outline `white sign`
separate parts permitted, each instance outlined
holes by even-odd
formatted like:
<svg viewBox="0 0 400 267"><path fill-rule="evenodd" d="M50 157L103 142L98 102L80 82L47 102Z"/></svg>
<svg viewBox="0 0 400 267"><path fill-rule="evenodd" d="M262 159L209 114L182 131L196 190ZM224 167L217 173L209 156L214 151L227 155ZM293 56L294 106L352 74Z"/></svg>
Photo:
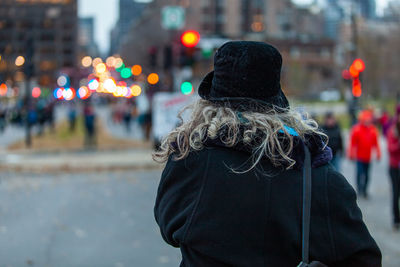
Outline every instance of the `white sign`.
<svg viewBox="0 0 400 267"><path fill-rule="evenodd" d="M181 29L184 27L185 21L185 11L183 7L179 6L166 6L162 8L161 15L161 23L163 28L168 30L173 29Z"/></svg>
<svg viewBox="0 0 400 267"><path fill-rule="evenodd" d="M160 140L168 134L168 133L179 125L180 121L177 116L180 111L186 106L196 100L196 97L192 95L190 96L183 95L182 93L176 93L160 92L155 94L153 98L152 109L152 120L153 124L152 128L153 132L153 136L156 140ZM187 119L191 114L185 114L184 119Z"/></svg>

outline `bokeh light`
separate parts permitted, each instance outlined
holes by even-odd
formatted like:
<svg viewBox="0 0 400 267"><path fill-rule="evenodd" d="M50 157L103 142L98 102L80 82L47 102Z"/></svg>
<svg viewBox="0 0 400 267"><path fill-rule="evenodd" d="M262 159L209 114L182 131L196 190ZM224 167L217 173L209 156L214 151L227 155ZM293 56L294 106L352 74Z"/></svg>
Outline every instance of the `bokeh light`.
<svg viewBox="0 0 400 267"><path fill-rule="evenodd" d="M120 73L122 78L126 79L131 77L132 75L131 69L129 68L124 68L120 71L122 72Z"/></svg>
<svg viewBox="0 0 400 267"><path fill-rule="evenodd" d="M37 98L40 97L41 93L41 89L38 87L34 87L32 90L32 96L33 98Z"/></svg>
<svg viewBox="0 0 400 267"><path fill-rule="evenodd" d="M123 87L121 86L117 86L115 92L114 90L113 94L115 97L119 97L123 96Z"/></svg>
<svg viewBox="0 0 400 267"><path fill-rule="evenodd" d="M153 85L158 83L159 79L159 78L158 74L154 73L152 73L148 75L147 79L148 83Z"/></svg>
<svg viewBox="0 0 400 267"><path fill-rule="evenodd" d="M7 94L8 88L6 84L4 83L3 82L0 86L0 96L5 96Z"/></svg>
<svg viewBox="0 0 400 267"><path fill-rule="evenodd" d="M57 82L58 86L63 87L67 85L68 81L68 77L66 75L62 75L58 77Z"/></svg>
<svg viewBox="0 0 400 267"><path fill-rule="evenodd" d="M106 65L111 68L115 67L116 61L115 57L111 56L107 58L106 61Z"/></svg>
<svg viewBox="0 0 400 267"><path fill-rule="evenodd" d="M87 56L83 57L81 62L83 67L90 67L92 63L92 58L90 56Z"/></svg>
<svg viewBox="0 0 400 267"><path fill-rule="evenodd" d="M97 90L98 86L99 88L99 81L97 79L93 79L89 81L88 85L89 89L94 91Z"/></svg>
<svg viewBox="0 0 400 267"><path fill-rule="evenodd" d="M100 64L97 64L95 68L96 68L96 72L100 74L104 73L104 71L105 73L107 69L106 64L102 63L98 63Z"/></svg>
<svg viewBox="0 0 400 267"><path fill-rule="evenodd" d="M15 65L19 67L20 66L22 66L25 62L25 58L22 56L18 56L15 61Z"/></svg>
<svg viewBox="0 0 400 267"><path fill-rule="evenodd" d="M199 42L200 38L200 34L196 31L187 31L182 34L181 39L182 44L187 47L195 47Z"/></svg>
<svg viewBox="0 0 400 267"><path fill-rule="evenodd" d="M93 58L92 66L95 67L99 64L102 63L102 59L98 57L94 59Z"/></svg>
<svg viewBox="0 0 400 267"><path fill-rule="evenodd" d="M127 84L125 81L120 81L116 84L119 86L125 86L126 88Z"/></svg>
<svg viewBox="0 0 400 267"><path fill-rule="evenodd" d="M61 99L63 98L63 94L64 88L56 88L53 93L53 94L55 98L60 100Z"/></svg>
<svg viewBox="0 0 400 267"><path fill-rule="evenodd" d="M88 99L86 98L90 97L91 93L89 89L85 86L81 86L78 91L78 97L81 99Z"/></svg>
<svg viewBox="0 0 400 267"><path fill-rule="evenodd" d="M116 84L114 80L110 78L110 79L105 80L103 83L103 85L104 89L111 93L115 92L117 86L116 85Z"/></svg>
<svg viewBox="0 0 400 267"><path fill-rule="evenodd" d="M140 86L138 85L134 85L130 87L132 96L139 96L141 94L142 90Z"/></svg>
<svg viewBox="0 0 400 267"><path fill-rule="evenodd" d="M190 95L193 91L193 85L189 82L183 82L181 86L181 92L185 95Z"/></svg>
<svg viewBox="0 0 400 267"><path fill-rule="evenodd" d="M121 68L123 64L123 60L120 58L116 58L115 61L115 67L116 69Z"/></svg>
<svg viewBox="0 0 400 267"><path fill-rule="evenodd" d="M353 63L355 69L359 72L363 72L365 69L365 64L363 60L359 59L355 59Z"/></svg>
<svg viewBox="0 0 400 267"><path fill-rule="evenodd" d="M131 71L132 75L137 76L141 74L142 72L142 67L139 65L134 65L131 69Z"/></svg>
<svg viewBox="0 0 400 267"><path fill-rule="evenodd" d="M120 95L121 97L125 97L128 93L129 92L127 87L123 86L122 85Z"/></svg>
<svg viewBox="0 0 400 267"><path fill-rule="evenodd" d="M73 100L76 94L76 93L74 88L65 88L62 93L64 99L68 101Z"/></svg>
<svg viewBox="0 0 400 267"><path fill-rule="evenodd" d="M126 86L127 90L127 93L125 95L126 98L130 98L133 97L131 93L131 88L127 87Z"/></svg>
<svg viewBox="0 0 400 267"><path fill-rule="evenodd" d="M118 68L116 68L117 73L118 72L120 72L125 68L125 64L123 62L122 65Z"/></svg>

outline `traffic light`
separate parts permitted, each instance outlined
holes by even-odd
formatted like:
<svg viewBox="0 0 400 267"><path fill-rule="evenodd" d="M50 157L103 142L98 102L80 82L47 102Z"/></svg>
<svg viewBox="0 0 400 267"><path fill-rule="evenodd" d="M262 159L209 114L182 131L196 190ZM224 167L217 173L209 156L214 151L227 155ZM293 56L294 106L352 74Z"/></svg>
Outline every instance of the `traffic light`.
<svg viewBox="0 0 400 267"><path fill-rule="evenodd" d="M181 92L185 95L189 95L193 93L193 85L189 82L186 81L181 84Z"/></svg>
<svg viewBox="0 0 400 267"><path fill-rule="evenodd" d="M182 44L186 47L194 47L199 43L200 39L200 34L196 31L195 31L189 30L191 31L186 31L182 34L181 39Z"/></svg>
<svg viewBox="0 0 400 267"><path fill-rule="evenodd" d="M362 93L362 91L361 82L359 77L360 73L364 71L365 69L365 64L363 60L359 59L355 59L349 69L349 73L353 79L352 82L352 93L354 97L360 97Z"/></svg>
<svg viewBox="0 0 400 267"><path fill-rule="evenodd" d="M362 93L361 83L358 77L356 78L354 78L352 84L352 93L354 97L360 97Z"/></svg>

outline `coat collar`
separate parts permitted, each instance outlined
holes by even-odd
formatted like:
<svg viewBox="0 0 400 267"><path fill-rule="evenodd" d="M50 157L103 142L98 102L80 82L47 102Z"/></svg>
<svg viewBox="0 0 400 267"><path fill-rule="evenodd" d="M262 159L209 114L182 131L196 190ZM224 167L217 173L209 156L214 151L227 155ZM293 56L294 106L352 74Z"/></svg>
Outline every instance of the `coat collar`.
<svg viewBox="0 0 400 267"><path fill-rule="evenodd" d="M293 150L289 156L296 161L294 169L302 169L304 164L305 153L303 144L305 143L309 150L311 155L312 168L316 168L326 164L332 159L332 151L330 147L326 146L320 136L316 135L307 135L304 142L299 136L293 136L294 140ZM213 139L207 138L203 144L207 147L227 147L221 140L224 135L224 131L221 131L220 135ZM228 148L239 151L245 152L252 155L254 144L253 146L244 144L243 142L239 142L232 147L228 147ZM262 140L262 134L259 134L259 138L254 138L257 140ZM282 142L286 142L283 133L281 137Z"/></svg>

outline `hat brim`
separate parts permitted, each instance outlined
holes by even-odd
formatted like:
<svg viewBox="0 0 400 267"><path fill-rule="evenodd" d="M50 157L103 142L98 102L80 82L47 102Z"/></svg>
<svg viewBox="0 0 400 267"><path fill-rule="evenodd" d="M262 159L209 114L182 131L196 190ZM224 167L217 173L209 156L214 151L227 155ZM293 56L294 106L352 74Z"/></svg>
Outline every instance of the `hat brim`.
<svg viewBox="0 0 400 267"><path fill-rule="evenodd" d="M212 86L212 82L214 75L214 71L210 71L204 78L200 84L198 91L199 96L203 99L208 100L212 102L221 104L229 106L233 108L243 110L241 111L252 110L269 109L273 108L278 111L282 112L289 108L289 103L286 97L280 87L277 95L267 98L263 100L251 98L241 97L218 97L220 98L212 97L210 94Z"/></svg>

